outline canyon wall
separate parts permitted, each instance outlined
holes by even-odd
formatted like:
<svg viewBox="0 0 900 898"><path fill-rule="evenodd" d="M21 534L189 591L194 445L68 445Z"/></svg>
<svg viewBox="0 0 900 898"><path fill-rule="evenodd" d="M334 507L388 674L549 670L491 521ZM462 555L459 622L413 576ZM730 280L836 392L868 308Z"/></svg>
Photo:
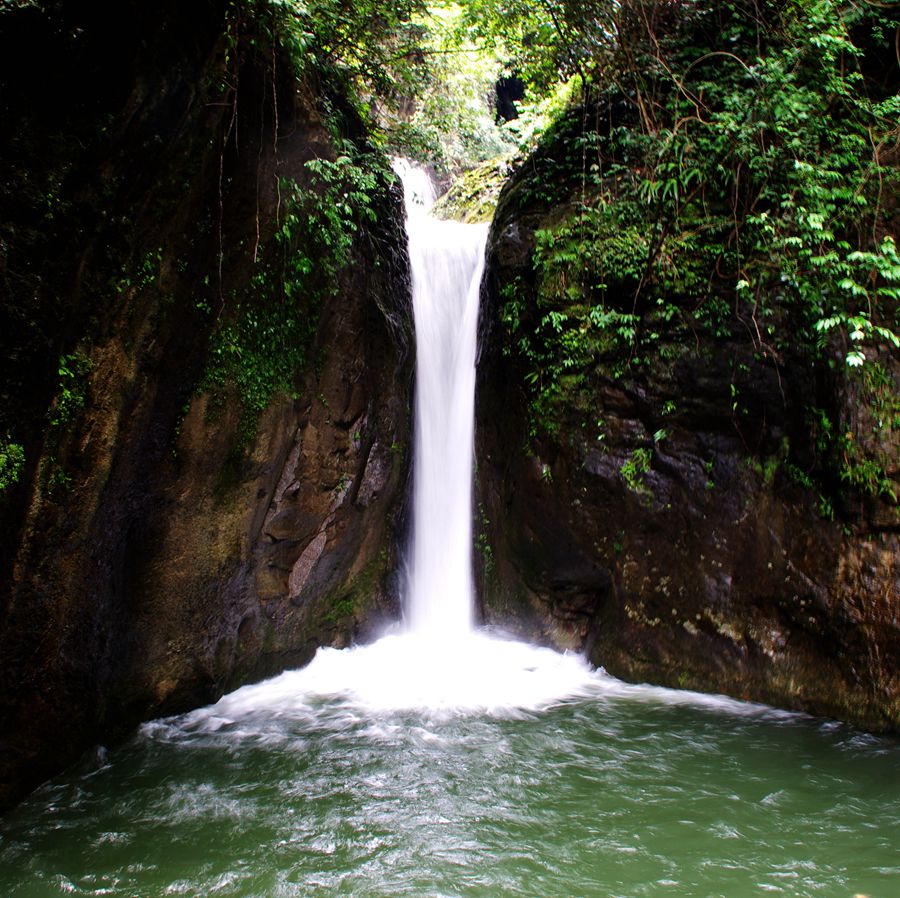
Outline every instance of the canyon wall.
<svg viewBox="0 0 900 898"><path fill-rule="evenodd" d="M3 229L3 441L22 447L25 463L2 497L0 657L0 804L7 805L94 745L122 738L140 721L213 701L227 689L307 661L318 645L344 645L398 611L395 552L404 521L413 353L401 198L331 73L293 60L271 14L247 15L227 4L61 3L8 9L0 20L2 85ZM348 214L323 225L318 216L349 177L375 168L382 172L363 197L372 215Z"/></svg>
<svg viewBox="0 0 900 898"><path fill-rule="evenodd" d="M834 508L822 509L822 483L798 474L816 453L808 410L820 405L847 430L863 459L878 459L895 485L900 481L900 435L883 408L895 407L900 358L885 341L866 348L887 374L887 387L873 392L843 362L846 346L831 346L832 365L813 360L790 330L778 358L762 355L744 325L752 313L729 298L734 313L714 327L652 318L659 340L648 353L650 363L622 369L623 353L611 350L582 381L560 377L550 413L534 407L537 339L549 332L535 251L537 233L554 227L576 205L581 177L556 177L552 198L539 190L566 150L562 140L542 146L505 187L492 227L483 300L478 378L476 540L485 620L527 638L587 653L590 661L627 680L714 692L835 717L878 732L900 729L900 520L895 496L854 494L833 477ZM633 288L611 281L606 293L609 308L633 309ZM797 327L788 310L782 310L779 327Z"/></svg>

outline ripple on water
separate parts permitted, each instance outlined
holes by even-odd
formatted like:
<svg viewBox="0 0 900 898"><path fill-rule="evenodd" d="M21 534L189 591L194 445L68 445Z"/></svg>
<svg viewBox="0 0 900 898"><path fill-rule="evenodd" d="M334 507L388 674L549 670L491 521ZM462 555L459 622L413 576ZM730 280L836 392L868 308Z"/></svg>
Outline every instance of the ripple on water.
<svg viewBox="0 0 900 898"><path fill-rule="evenodd" d="M364 680L366 653L341 661L326 654L327 663L239 691L209 708L149 725L90 775L61 778L38 792L0 828L0 895L21 898L71 894L156 898L164 895L283 896L456 896L462 898L657 896L853 896L893 898L900 838L900 750L894 741L863 736L844 727L725 699L622 684L570 657L548 658L549 687L532 700L520 688L542 668L513 648L515 675L496 677L488 701L472 694L470 683L445 682L437 707L420 708L421 692L404 685L393 701L372 700L365 683L337 688L336 667L345 663Z"/></svg>

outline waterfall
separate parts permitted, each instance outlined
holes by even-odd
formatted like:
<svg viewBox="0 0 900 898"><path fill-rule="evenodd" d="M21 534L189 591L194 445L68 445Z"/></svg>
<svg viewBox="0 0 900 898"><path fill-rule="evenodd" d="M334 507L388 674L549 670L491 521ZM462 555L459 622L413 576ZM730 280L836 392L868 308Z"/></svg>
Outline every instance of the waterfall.
<svg viewBox="0 0 900 898"><path fill-rule="evenodd" d="M219 726L221 720L248 720L258 715L315 720L319 713L340 715L345 707L349 717L415 712L427 716L486 714L505 716L537 711L573 697L595 694L608 683L580 657L508 639L473 627L472 510L475 365L479 291L488 226L436 221L427 214L435 193L425 174L399 161L394 165L405 185L417 352L412 539L407 556L404 598L405 625L373 643L348 649L320 648L309 666L235 692L190 717L201 725ZM322 701L330 703L331 711L323 712Z"/></svg>
<svg viewBox="0 0 900 898"><path fill-rule="evenodd" d="M488 225L471 225L435 220L428 215L431 197L430 182L423 184L420 170L397 165L405 187L417 352L415 426L413 529L404 603L409 632L434 639L453 640L471 632L473 611L472 546L472 501L475 365L480 285Z"/></svg>

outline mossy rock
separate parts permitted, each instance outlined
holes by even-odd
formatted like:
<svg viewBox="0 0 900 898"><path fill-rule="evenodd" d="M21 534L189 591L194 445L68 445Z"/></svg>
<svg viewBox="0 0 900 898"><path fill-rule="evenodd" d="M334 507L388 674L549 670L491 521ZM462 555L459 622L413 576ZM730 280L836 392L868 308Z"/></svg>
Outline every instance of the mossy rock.
<svg viewBox="0 0 900 898"><path fill-rule="evenodd" d="M514 158L509 156L501 156L473 168L461 175L437 201L432 210L434 217L443 220L453 220L465 223L478 223L489 222L493 217L501 190L513 169Z"/></svg>

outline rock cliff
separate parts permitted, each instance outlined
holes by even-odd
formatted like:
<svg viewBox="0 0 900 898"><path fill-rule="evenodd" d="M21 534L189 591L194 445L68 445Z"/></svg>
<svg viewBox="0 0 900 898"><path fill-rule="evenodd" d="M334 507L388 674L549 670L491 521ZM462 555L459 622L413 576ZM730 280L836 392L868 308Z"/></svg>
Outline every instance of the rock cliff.
<svg viewBox="0 0 900 898"><path fill-rule="evenodd" d="M747 335L740 308L713 328L654 320L660 338L647 365L626 369L616 365L614 350L577 389L561 379L551 427L536 427L523 333L535 340L542 309L535 260L536 232L553 226L576 199L566 191L579 189L556 181L551 200L533 185L545 183L547 165L565 149L550 143L524 164L504 190L492 228L483 298L477 408L477 541L485 619L520 635L588 653L590 660L623 679L716 692L839 718L878 732L900 729L900 533L896 500L887 495L837 499L832 515L822 513L821 496L797 470L816 452L807 411L818 403L846 428L864 457L878 457L895 485L900 477L900 434L885 421L883 404L896 407L897 352L882 344L868 350L888 377L883 391L862 388L834 347L834 365L815 363L799 346L765 358ZM631 308L631 292L613 283L607 293ZM782 327L795 327L786 311Z"/></svg>
<svg viewBox="0 0 900 898"><path fill-rule="evenodd" d="M366 183L371 216L321 222L319 214L348 177L381 166L328 70L298 67L280 36L276 13L223 3L145 3L12 5L0 17L2 122L3 214L0 255L3 283L3 408L0 437L25 451L19 478L2 495L0 660L0 805L7 805L93 745L120 738L142 720L212 701L229 688L306 661L320 644L345 644L385 615L396 615L395 548L403 521L412 355L402 203L388 174Z"/></svg>

